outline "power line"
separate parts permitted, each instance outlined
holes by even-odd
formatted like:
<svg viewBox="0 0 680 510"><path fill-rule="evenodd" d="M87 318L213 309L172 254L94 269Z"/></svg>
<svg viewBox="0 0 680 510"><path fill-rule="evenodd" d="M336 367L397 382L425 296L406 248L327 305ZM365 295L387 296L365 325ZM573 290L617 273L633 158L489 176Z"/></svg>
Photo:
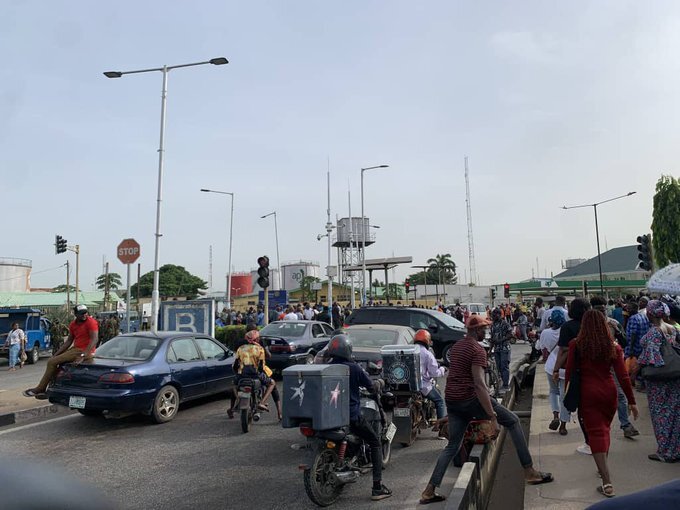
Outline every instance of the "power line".
<svg viewBox="0 0 680 510"><path fill-rule="evenodd" d="M47 269L39 271L32 271L29 276L31 276L35 274L40 274L48 272L57 270L62 268L67 264L62 264L62 265ZM26 275L21 275L17 276L3 279L0 279L0 282L13 280L16 279L22 279L26 277Z"/></svg>

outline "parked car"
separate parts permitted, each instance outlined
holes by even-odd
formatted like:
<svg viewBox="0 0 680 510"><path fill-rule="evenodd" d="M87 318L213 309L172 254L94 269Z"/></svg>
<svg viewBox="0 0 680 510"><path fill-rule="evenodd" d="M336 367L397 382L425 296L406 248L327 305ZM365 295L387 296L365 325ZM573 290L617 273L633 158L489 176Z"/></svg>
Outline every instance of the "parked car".
<svg viewBox="0 0 680 510"><path fill-rule="evenodd" d="M303 321L279 321L273 322L263 328L260 332L260 336L264 345L268 347L272 357L267 359L267 365L274 370L282 370L292 365L304 363L309 364L313 363L315 354L325 347L333 332L332 327L325 322L301 320Z"/></svg>
<svg viewBox="0 0 680 510"><path fill-rule="evenodd" d="M113 417L137 413L148 414L155 423L165 423L175 418L180 404L186 401L231 390L234 384L233 353L214 339L205 335L174 331L157 333L143 332L117 336L98 348L93 359L84 361L78 365L69 363L62 365L47 393L50 402L70 407L87 416L97 416L105 414Z"/></svg>
<svg viewBox="0 0 680 510"><path fill-rule="evenodd" d="M406 326L415 330L428 329L431 333L435 355L443 360L447 360L448 349L465 335L466 330L464 324L456 319L444 313L438 311L425 309L404 307L365 307L354 310L344 323L348 326L360 324L389 324Z"/></svg>
<svg viewBox="0 0 680 510"><path fill-rule="evenodd" d="M460 306L468 310L471 315L479 314L484 316L486 313L486 305L479 303L464 303L460 305Z"/></svg>
<svg viewBox="0 0 680 510"><path fill-rule="evenodd" d="M415 332L411 327L382 324L375 324L373 325L357 325L346 327L342 332L350 337L352 343L354 360L366 369L369 362L375 363L378 367L382 368L382 364L381 347L388 345L413 345ZM314 362L318 364L322 364L328 361L327 353L327 348L323 348L317 355Z"/></svg>

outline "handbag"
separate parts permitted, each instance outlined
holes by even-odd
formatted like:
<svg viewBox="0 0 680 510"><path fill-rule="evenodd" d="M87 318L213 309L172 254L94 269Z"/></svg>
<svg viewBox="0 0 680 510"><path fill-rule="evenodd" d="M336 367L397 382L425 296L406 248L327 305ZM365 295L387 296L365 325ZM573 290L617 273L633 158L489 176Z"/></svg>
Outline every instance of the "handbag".
<svg viewBox="0 0 680 510"><path fill-rule="evenodd" d="M19 357L20 362L24 363L26 362L28 358L26 352L23 350L22 350Z"/></svg>
<svg viewBox="0 0 680 510"><path fill-rule="evenodd" d="M666 340L666 342L662 345L660 350L664 361L664 366L658 367L650 365L643 365L641 369L641 374L643 378L652 381L670 381L680 378L680 354L678 351L680 348L673 346L670 341Z"/></svg>
<svg viewBox="0 0 680 510"><path fill-rule="evenodd" d="M581 382L581 370L578 349L575 349L575 366L567 385L563 402L565 408L572 413L576 411L579 405Z"/></svg>
<svg viewBox="0 0 680 510"><path fill-rule="evenodd" d="M635 379L639 370L639 366L637 362L637 357L631 356L625 360L624 364L627 371L631 380Z"/></svg>

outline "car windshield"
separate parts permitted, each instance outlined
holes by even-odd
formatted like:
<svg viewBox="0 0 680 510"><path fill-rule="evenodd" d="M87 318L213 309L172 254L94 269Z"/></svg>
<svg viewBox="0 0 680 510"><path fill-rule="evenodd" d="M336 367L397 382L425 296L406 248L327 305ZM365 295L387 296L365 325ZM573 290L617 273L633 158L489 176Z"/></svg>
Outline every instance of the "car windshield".
<svg viewBox="0 0 680 510"><path fill-rule="evenodd" d="M301 337L304 333L307 324L288 322L278 322L267 325L260 332L260 336L270 336L293 337Z"/></svg>
<svg viewBox="0 0 680 510"><path fill-rule="evenodd" d="M463 323L451 316L442 312L436 311L432 311L433 315L448 327L456 328L461 329L466 329Z"/></svg>
<svg viewBox="0 0 680 510"><path fill-rule="evenodd" d="M480 304L469 304L468 306L468 310L472 313L481 314L486 312L486 309L484 305Z"/></svg>
<svg viewBox="0 0 680 510"><path fill-rule="evenodd" d="M114 359L119 359L139 361L148 360L161 343L161 339L139 336L118 336L105 343L98 348L95 353L95 358Z"/></svg>
<svg viewBox="0 0 680 510"><path fill-rule="evenodd" d="M397 342L398 334L393 330L371 329L350 329L348 332L354 347L373 347L378 348L387 345L393 345Z"/></svg>

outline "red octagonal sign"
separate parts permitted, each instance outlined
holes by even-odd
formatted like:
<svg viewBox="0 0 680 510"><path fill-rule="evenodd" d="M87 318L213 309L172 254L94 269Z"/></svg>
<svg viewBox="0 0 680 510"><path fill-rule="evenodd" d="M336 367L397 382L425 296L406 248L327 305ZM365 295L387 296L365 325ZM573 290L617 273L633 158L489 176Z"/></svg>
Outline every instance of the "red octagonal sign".
<svg viewBox="0 0 680 510"><path fill-rule="evenodd" d="M139 258L140 254L140 246L138 242L133 239L124 239L118 246L117 251L118 259L124 264L132 264Z"/></svg>

